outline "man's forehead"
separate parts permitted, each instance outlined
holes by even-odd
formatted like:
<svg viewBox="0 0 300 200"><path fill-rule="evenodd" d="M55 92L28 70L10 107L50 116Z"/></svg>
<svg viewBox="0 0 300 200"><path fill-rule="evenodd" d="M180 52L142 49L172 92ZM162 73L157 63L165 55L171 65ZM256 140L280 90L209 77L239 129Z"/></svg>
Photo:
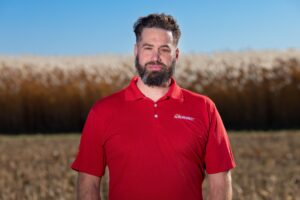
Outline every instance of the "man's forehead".
<svg viewBox="0 0 300 200"><path fill-rule="evenodd" d="M166 44L168 43L172 43L174 42L174 38L172 33L171 31L160 28L156 28L152 27L154 28L144 28L141 34L140 42L147 42L144 40L149 40L154 39L154 40L158 38L165 40Z"/></svg>
<svg viewBox="0 0 300 200"><path fill-rule="evenodd" d="M164 32L170 35L172 35L172 31L161 28L155 27L145 27L144 29L143 27L142 33L145 32L146 32L153 31L151 32L155 31Z"/></svg>

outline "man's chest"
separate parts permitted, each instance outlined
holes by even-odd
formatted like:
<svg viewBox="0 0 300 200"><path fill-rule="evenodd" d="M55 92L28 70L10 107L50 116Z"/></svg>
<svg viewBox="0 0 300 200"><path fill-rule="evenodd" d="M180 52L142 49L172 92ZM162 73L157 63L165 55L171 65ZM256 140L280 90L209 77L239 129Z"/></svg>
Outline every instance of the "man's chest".
<svg viewBox="0 0 300 200"><path fill-rule="evenodd" d="M205 152L205 148L207 140L207 131L203 120L200 115L195 114L192 110L182 106L175 106L157 103L149 103L145 105L130 105L125 108L120 110L116 116L112 118L111 124L107 131L107 138L104 145L108 166L112 163L132 160L133 162L141 160L145 158L150 158L158 160L163 160L171 157L175 158L185 158L196 163L202 161Z"/></svg>

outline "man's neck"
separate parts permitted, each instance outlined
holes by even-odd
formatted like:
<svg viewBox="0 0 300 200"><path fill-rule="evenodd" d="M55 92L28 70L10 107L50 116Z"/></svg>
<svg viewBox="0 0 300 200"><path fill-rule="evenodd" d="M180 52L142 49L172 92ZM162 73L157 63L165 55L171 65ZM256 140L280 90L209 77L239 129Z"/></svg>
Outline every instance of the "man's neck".
<svg viewBox="0 0 300 200"><path fill-rule="evenodd" d="M162 86L149 86L145 84L144 83L139 76L137 83L136 84L138 88L145 96L149 98L155 102L165 95L168 92L170 84L171 84L171 79L168 81Z"/></svg>

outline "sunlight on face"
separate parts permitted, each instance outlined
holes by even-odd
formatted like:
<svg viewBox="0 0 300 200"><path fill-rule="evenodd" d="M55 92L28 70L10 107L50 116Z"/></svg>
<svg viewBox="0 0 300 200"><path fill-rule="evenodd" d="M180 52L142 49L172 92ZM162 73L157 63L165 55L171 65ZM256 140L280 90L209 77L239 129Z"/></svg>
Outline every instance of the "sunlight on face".
<svg viewBox="0 0 300 200"><path fill-rule="evenodd" d="M156 28L145 28L142 33L140 41L135 45L135 52L136 62L135 62L137 70L142 79L145 84L150 85L160 86L169 80L169 79L174 73L175 65L178 58L178 49L174 43L174 39L171 31L167 31L162 29Z"/></svg>

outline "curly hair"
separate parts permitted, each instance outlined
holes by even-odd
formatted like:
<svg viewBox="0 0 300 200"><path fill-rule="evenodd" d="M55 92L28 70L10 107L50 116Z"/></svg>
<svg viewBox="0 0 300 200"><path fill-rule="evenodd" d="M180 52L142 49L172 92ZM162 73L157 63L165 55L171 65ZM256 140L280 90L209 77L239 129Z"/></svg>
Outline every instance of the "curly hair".
<svg viewBox="0 0 300 200"><path fill-rule="evenodd" d="M142 32L144 28L160 28L169 31L171 31L174 38L174 41L177 46L179 39L181 35L181 32L179 27L176 21L171 15L167 15L163 13L160 14L148 14L150 15L144 17L140 17L134 24L134 26L133 26L136 38L136 42L138 42L140 41Z"/></svg>

